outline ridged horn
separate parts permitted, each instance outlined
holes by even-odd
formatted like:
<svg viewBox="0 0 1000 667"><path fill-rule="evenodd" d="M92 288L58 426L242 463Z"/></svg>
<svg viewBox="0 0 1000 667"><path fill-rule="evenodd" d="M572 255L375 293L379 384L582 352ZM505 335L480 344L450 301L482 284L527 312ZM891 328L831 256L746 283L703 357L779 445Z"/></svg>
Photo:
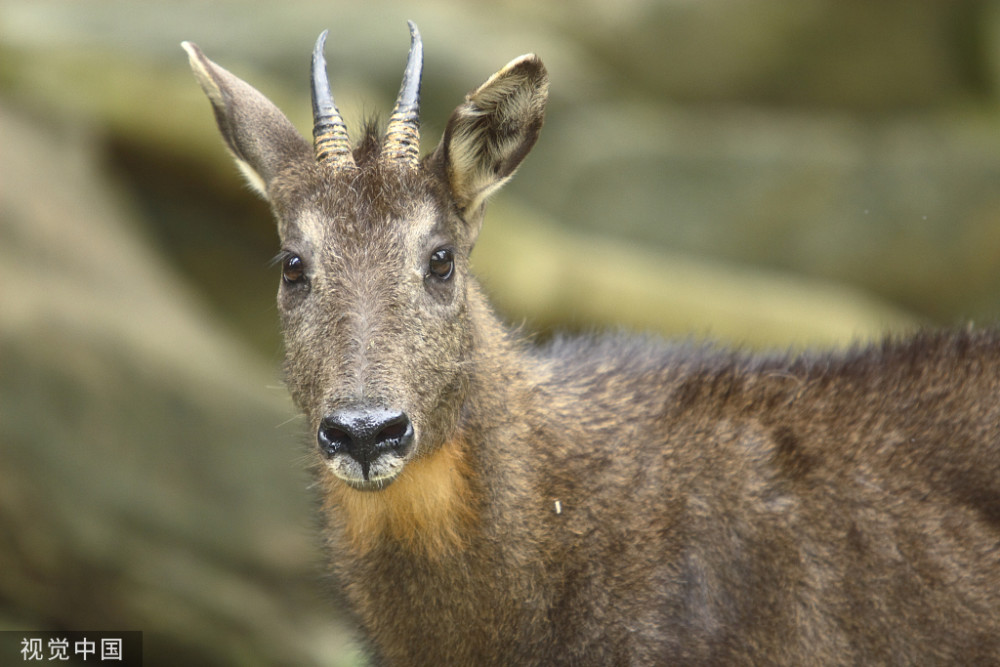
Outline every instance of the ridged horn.
<svg viewBox="0 0 1000 667"><path fill-rule="evenodd" d="M421 38L417 27L412 21L408 21L411 38L411 43L401 87L392 113L387 126L381 156L384 161L409 166L415 169L419 163L419 100L423 55Z"/></svg>
<svg viewBox="0 0 1000 667"><path fill-rule="evenodd" d="M315 154L317 162L330 165L336 168L343 168L355 166L346 126L334 102L329 85L324 54L324 49L328 31L324 30L318 38L312 55L311 72L311 91L314 125L313 129Z"/></svg>

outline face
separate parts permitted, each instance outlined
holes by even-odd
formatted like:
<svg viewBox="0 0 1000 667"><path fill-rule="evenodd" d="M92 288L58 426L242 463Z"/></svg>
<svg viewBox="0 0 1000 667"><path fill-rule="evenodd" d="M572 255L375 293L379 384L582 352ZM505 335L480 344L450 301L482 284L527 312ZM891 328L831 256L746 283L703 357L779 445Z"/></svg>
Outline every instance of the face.
<svg viewBox="0 0 1000 667"><path fill-rule="evenodd" d="M397 170L376 166L339 172L317 166L288 179L295 191L275 187L273 197L283 247L279 259L282 271L278 297L286 350L286 381L295 401L307 416L325 464L332 474L359 490L376 490L392 482L409 460L431 453L449 437L457 423L465 382L464 360L469 358L470 339L466 322L466 262L471 246L467 228L431 175L419 170Z"/></svg>
<svg viewBox="0 0 1000 667"><path fill-rule="evenodd" d="M440 144L420 164L418 108L422 46L416 27L410 23L411 47L397 103L381 140L371 129L354 149L325 79L324 32L313 51L313 146L261 92L209 60L194 44L185 43L192 69L212 105L223 139L252 186L270 201L279 223L282 275L278 298L286 346L286 381L296 403L307 415L325 464L332 474L358 490L376 490L392 482L410 460L431 454L455 434L474 356L467 300L467 260L482 217L483 201L508 180L536 141L544 116L549 80L540 59L530 54L514 59L466 97L449 118Z"/></svg>

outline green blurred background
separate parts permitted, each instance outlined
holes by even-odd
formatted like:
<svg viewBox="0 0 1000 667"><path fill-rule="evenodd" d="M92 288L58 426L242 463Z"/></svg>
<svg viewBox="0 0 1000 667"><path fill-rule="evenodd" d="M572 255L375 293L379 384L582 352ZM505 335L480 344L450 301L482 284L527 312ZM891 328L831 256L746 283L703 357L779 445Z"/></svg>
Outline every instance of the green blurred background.
<svg viewBox="0 0 1000 667"><path fill-rule="evenodd" d="M518 176L493 202L473 264L504 317L531 330L629 328L762 348L830 347L916 326L994 321L1000 304L1000 0L788 0L780 3L719 0L538 2L193 2L0 0L0 629L144 630L147 664L361 664L359 653L322 567L306 467L310 440L281 387L273 257L278 243L266 205L247 190L229 159L178 43L186 39L272 98L307 135L309 131L308 56L318 32L330 28L327 56L334 95L355 135L363 117L391 108L408 46L405 19L417 21L424 38L423 137L429 151L461 96L521 52L535 51L547 62L552 82L547 126Z"/></svg>

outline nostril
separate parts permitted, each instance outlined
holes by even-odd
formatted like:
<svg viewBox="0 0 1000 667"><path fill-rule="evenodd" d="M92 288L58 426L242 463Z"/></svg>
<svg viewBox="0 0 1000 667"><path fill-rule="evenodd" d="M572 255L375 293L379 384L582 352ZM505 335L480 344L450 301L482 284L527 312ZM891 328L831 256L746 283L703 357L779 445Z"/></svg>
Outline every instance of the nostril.
<svg viewBox="0 0 1000 667"><path fill-rule="evenodd" d="M349 451L352 444L352 437L347 426L335 422L328 418L323 420L318 433L318 439L321 450L329 456L341 451Z"/></svg>
<svg viewBox="0 0 1000 667"><path fill-rule="evenodd" d="M375 436L375 444L378 446L384 446L393 447L403 442L412 432L412 427L408 418L405 414L401 414L392 418L382 426Z"/></svg>

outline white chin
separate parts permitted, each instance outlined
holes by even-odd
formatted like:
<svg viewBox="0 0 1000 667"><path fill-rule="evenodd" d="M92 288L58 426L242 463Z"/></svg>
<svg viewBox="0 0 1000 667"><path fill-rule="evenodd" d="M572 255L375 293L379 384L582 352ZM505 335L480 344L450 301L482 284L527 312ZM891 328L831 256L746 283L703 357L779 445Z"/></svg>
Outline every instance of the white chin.
<svg viewBox="0 0 1000 667"><path fill-rule="evenodd" d="M360 490L378 490L387 486L398 476L405 464L405 458L391 453L386 453L370 463L366 476L361 464L348 455L336 455L326 461L327 467L335 476L354 488Z"/></svg>

